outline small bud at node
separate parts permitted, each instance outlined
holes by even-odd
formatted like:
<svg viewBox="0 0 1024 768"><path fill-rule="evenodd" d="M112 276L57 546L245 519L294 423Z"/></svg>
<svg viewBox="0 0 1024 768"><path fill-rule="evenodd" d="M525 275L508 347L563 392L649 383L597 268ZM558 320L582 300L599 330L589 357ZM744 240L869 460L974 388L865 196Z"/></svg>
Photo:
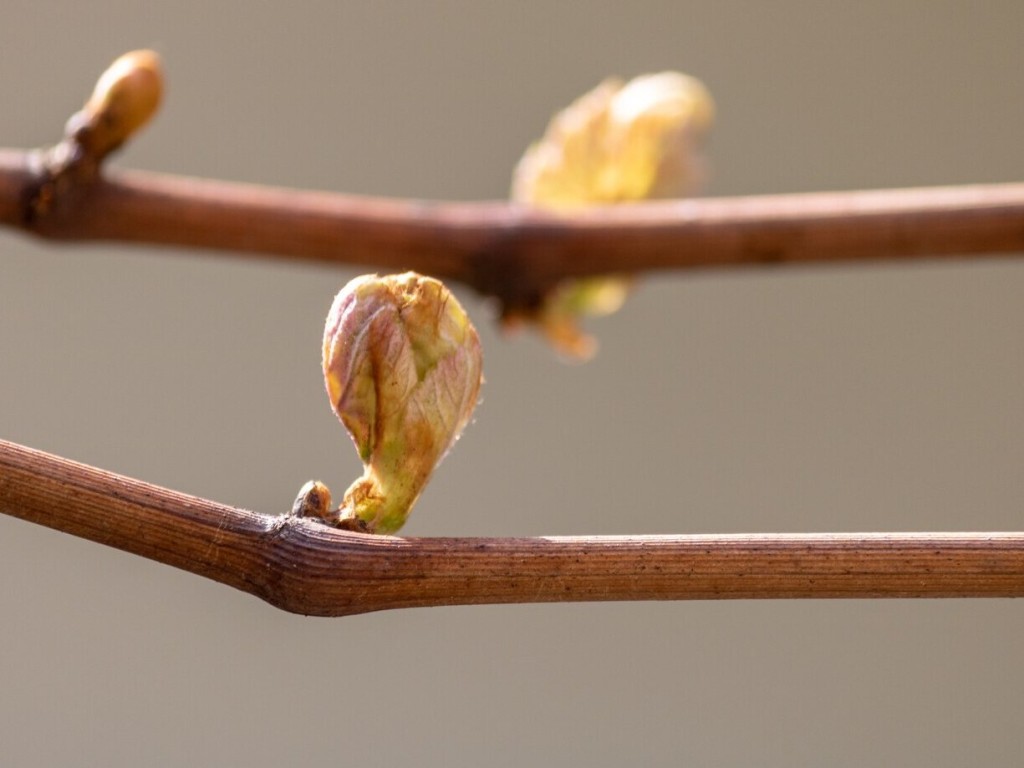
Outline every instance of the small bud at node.
<svg viewBox="0 0 1024 768"><path fill-rule="evenodd" d="M298 517L316 517L326 520L330 520L331 493L327 486L321 482L310 480L300 490L292 506L291 514Z"/></svg>
<svg viewBox="0 0 1024 768"><path fill-rule="evenodd" d="M151 50L139 50L122 55L102 74L83 110L85 121L76 125L79 139L86 151L100 159L117 147L151 119L156 112L162 98L163 80L159 56Z"/></svg>

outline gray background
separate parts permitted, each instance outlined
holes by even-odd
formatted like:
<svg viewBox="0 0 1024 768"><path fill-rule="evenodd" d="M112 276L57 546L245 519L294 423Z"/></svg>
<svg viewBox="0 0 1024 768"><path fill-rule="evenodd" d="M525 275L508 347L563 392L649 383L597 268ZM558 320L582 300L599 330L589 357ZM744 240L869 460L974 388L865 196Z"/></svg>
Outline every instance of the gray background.
<svg viewBox="0 0 1024 768"><path fill-rule="evenodd" d="M409 610L331 620L286 615L246 595L172 569L13 519L0 519L0 762L6 765L831 765L1019 765L1022 746L1024 604L1008 601L826 601L552 605ZM54 140L106 64L124 50L147 46L162 52L171 85L161 116L117 162L126 166L265 183L409 197L468 199L503 198L513 164L553 112L606 76L679 68L705 80L720 108L711 150L716 195L1022 180L1024 4L963 2L219 3L193 1L162 4L5 2L0 22L0 146L32 146ZM593 324L603 345L594 363L568 367L534 339L503 340L484 301L455 286L483 334L487 383L476 421L434 479L405 532L418 535L1020 529L1024 448L1024 263L1012 260L679 273L645 281L619 316ZM205 497L270 512L287 508L301 482L318 476L340 492L360 471L353 449L329 410L317 369L322 319L335 291L357 271L107 245L57 248L0 232L0 433L6 438Z"/></svg>

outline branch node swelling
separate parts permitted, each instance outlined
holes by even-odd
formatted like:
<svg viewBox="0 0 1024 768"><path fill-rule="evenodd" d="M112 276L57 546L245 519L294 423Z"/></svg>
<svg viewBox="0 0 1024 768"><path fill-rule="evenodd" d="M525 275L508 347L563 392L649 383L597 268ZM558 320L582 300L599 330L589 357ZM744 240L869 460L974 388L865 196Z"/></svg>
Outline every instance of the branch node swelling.
<svg viewBox="0 0 1024 768"><path fill-rule="evenodd" d="M156 112L162 97L163 79L159 59L154 52L142 50L128 53L117 59L100 77L93 92L81 110L72 115L66 124L62 140L52 147L31 153L26 161L32 181L25 188L22 221L24 226L32 228L57 211L73 207L78 191L88 188L98 179L103 161L126 142L130 136L149 121Z"/></svg>

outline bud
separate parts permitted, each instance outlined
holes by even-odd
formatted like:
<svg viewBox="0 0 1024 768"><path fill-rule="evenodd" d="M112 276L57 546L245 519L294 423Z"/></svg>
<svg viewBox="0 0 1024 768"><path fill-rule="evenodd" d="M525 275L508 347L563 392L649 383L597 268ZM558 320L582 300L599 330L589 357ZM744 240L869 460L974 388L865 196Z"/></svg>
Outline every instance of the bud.
<svg viewBox="0 0 1024 768"><path fill-rule="evenodd" d="M74 116L69 124L69 130L90 156L100 159L119 146L147 122L156 112L162 97L163 79L159 56L151 50L139 50L122 55L101 75L93 92L82 111Z"/></svg>
<svg viewBox="0 0 1024 768"><path fill-rule="evenodd" d="M328 487L319 481L310 480L300 490L293 504L291 514L300 517L317 517L327 520L331 519L331 493Z"/></svg>
<svg viewBox="0 0 1024 768"><path fill-rule="evenodd" d="M482 377L482 357L478 334L457 300L439 281L411 273L388 276L363 276L350 281L335 298L327 318L323 344L323 370L331 406L349 432L364 464L364 475L345 491L340 526L379 533L392 533L401 527L436 467L467 424L477 403Z"/></svg>
<svg viewBox="0 0 1024 768"><path fill-rule="evenodd" d="M705 175L699 147L712 121L714 107L708 92L698 80L673 71L638 77L627 83L614 79L606 81L553 118L542 140L528 149L513 174L512 200L563 211L585 205L610 204L656 198L680 197L694 193ZM523 320L535 321L556 349L573 358L586 359L594 352L595 342L580 330L576 319L583 315L604 315L618 310L628 293L630 280L618 277L601 277L564 281L546 295L540 308L528 316L513 314L506 319L511 325Z"/></svg>

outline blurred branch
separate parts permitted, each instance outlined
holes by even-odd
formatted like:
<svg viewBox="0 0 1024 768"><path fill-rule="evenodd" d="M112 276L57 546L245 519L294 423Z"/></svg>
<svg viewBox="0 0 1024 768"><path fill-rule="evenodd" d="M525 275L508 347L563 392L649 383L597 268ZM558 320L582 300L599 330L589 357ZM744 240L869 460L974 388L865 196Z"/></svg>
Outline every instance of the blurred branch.
<svg viewBox="0 0 1024 768"><path fill-rule="evenodd" d="M0 440L0 512L111 546L236 587L287 611L309 615L340 616L385 609L463 604L750 598L1024 597L1024 533L808 534L506 538L408 538L343 532L308 518L250 512L151 485Z"/></svg>
<svg viewBox="0 0 1024 768"><path fill-rule="evenodd" d="M133 51L119 58L104 72L84 107L70 118L61 141L49 149L32 151L0 150L0 223L53 240L105 240L233 251L353 264L389 271L413 270L437 278L458 280L501 300L508 310L537 306L552 285L567 277L744 264L905 258L1024 252L1024 184L665 201L586 207L570 214L509 203L433 203L293 190L138 172L104 173L103 162L156 114L164 89L159 57L152 51Z"/></svg>
<svg viewBox="0 0 1024 768"><path fill-rule="evenodd" d="M53 240L106 240L222 250L360 265L383 271L413 270L436 277L458 280L513 306L529 304L557 279L574 276L772 263L798 263L1024 253L1024 184L798 194L651 202L590 208L574 213L555 213L508 203L431 203L293 190L140 172L101 173L52 202L45 215L34 214L29 204L42 182L41 165L32 153L0 149L0 223Z"/></svg>

